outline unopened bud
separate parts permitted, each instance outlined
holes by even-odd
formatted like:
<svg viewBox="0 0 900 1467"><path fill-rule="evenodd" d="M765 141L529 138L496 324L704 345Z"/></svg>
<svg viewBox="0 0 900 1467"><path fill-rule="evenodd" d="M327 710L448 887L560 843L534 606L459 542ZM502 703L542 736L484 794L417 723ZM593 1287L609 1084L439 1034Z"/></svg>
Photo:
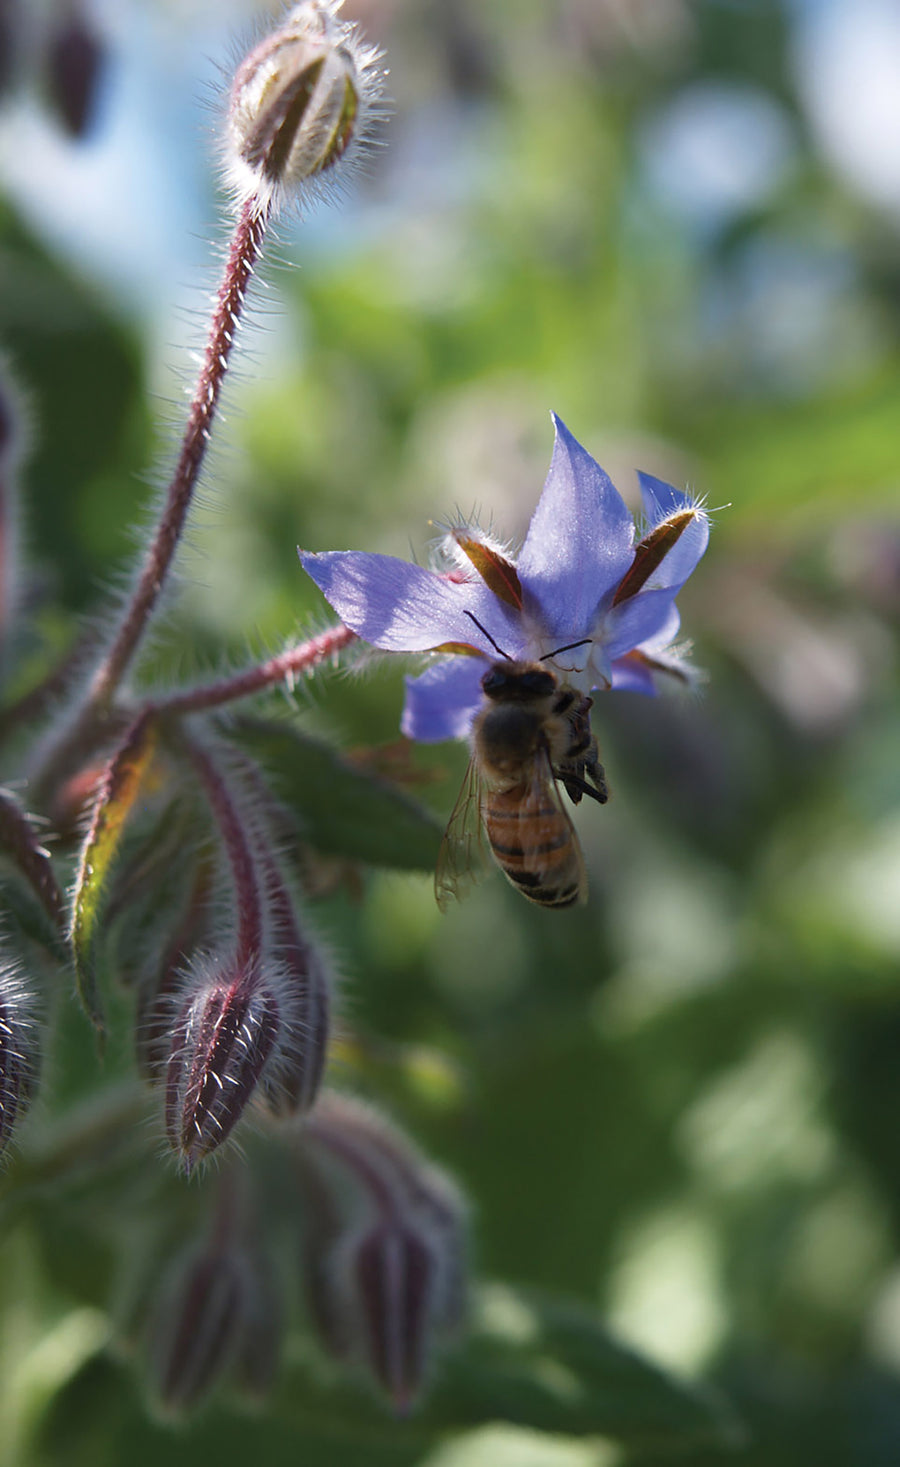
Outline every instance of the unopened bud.
<svg viewBox="0 0 900 1467"><path fill-rule="evenodd" d="M262 1256L258 1255L249 1261L249 1286L246 1294L243 1327L234 1372L237 1385L250 1400L260 1402L269 1394L276 1380L281 1359L285 1322L283 1290L268 1270Z"/></svg>
<svg viewBox="0 0 900 1467"><path fill-rule="evenodd" d="M381 104L382 78L377 66L378 52L360 42L354 27L336 18L342 0L305 0L290 10L283 24L245 58L235 77L229 105L226 160L233 190L242 201L256 196L265 205L277 194L291 191L349 161L366 142L369 127Z"/></svg>
<svg viewBox="0 0 900 1467"><path fill-rule="evenodd" d="M273 988L257 969L241 973L213 967L208 959L189 979L171 1037L166 1077L165 1115L168 1136L187 1173L226 1140L252 1096L272 1052L279 1032L279 1003Z"/></svg>
<svg viewBox="0 0 900 1467"><path fill-rule="evenodd" d="M98 93L106 56L105 46L80 9L74 9L60 20L47 40L46 67L49 96L55 111L68 133L75 138L82 138L88 133L94 121Z"/></svg>
<svg viewBox="0 0 900 1467"><path fill-rule="evenodd" d="M241 1253L230 1247L210 1247L194 1252L180 1261L164 1287L153 1321L149 1362L152 1394L167 1414L181 1415L194 1409L216 1384L231 1363L240 1347L245 1315L246 1280Z"/></svg>
<svg viewBox="0 0 900 1467"><path fill-rule="evenodd" d="M428 1359L439 1270L438 1253L423 1233L400 1219L379 1221L357 1244L352 1256L354 1302L359 1315L364 1356L374 1376L399 1412L406 1413L422 1386Z"/></svg>
<svg viewBox="0 0 900 1467"><path fill-rule="evenodd" d="M424 1161L405 1136L369 1108L339 1095L327 1094L308 1120L303 1131L311 1225L306 1238L306 1275L311 1315L324 1348L337 1358L362 1364L401 1413L407 1411L421 1390L437 1338L460 1324L465 1292L464 1211L458 1193L446 1177ZM334 1162L356 1185L355 1201L349 1208L344 1188L335 1184L331 1171Z"/></svg>
<svg viewBox="0 0 900 1467"><path fill-rule="evenodd" d="M38 1054L31 1002L21 981L13 968L6 966L0 973L0 1155L5 1149L14 1127L28 1108L34 1093L38 1066Z"/></svg>
<svg viewBox="0 0 900 1467"><path fill-rule="evenodd" d="M19 55L21 47L21 33L23 13L20 0L0 0L0 99L4 98L16 81L19 70Z"/></svg>
<svg viewBox="0 0 900 1467"><path fill-rule="evenodd" d="M331 984L326 956L308 930L303 930L290 895L274 863L270 861L266 875L266 890L269 906L273 943L282 974L279 991L282 1007L282 1022L277 1055L267 1069L263 1087L266 1102L275 1115L286 1116L302 1114L312 1109L318 1095L326 1063L331 1020Z"/></svg>

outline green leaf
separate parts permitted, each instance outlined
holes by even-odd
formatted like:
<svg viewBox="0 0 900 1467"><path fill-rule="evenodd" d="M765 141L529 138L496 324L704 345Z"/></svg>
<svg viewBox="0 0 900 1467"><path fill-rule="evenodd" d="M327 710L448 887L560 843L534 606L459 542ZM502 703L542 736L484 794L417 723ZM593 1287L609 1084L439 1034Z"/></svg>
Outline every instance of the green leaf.
<svg viewBox="0 0 900 1467"><path fill-rule="evenodd" d="M373 1442L417 1436L425 1443L451 1433L501 1422L528 1430L573 1437L603 1436L635 1449L683 1450L709 1446L726 1449L740 1444L742 1432L727 1406L712 1392L678 1378L609 1335L598 1316L584 1306L494 1284L482 1290L481 1317L467 1342L437 1367L433 1388L409 1420L397 1421L353 1383L316 1381L314 1369L291 1374L280 1406L297 1421L322 1429L330 1426L337 1436L351 1428L356 1439L368 1435Z"/></svg>
<svg viewBox="0 0 900 1467"><path fill-rule="evenodd" d="M126 820L134 807L156 748L156 725L150 714L143 714L134 723L106 767L95 803L90 830L81 854L73 906L71 934L78 992L88 1016L102 1038L105 1026L96 973L94 954L105 889L113 862L120 847Z"/></svg>
<svg viewBox="0 0 900 1467"><path fill-rule="evenodd" d="M303 838L318 851L378 866L409 870L431 870L435 867L442 831L433 814L387 780L359 768L329 745L291 726L244 719L237 726L238 740L273 774L276 793L301 820Z"/></svg>
<svg viewBox="0 0 900 1467"><path fill-rule="evenodd" d="M485 1292L485 1323L466 1351L448 1364L446 1376L428 1412L446 1414L446 1425L477 1425L498 1419L522 1427L572 1436L602 1435L634 1447L732 1446L740 1438L733 1418L721 1402L710 1393L677 1378L610 1335L597 1315L583 1306L539 1294L496 1287Z"/></svg>

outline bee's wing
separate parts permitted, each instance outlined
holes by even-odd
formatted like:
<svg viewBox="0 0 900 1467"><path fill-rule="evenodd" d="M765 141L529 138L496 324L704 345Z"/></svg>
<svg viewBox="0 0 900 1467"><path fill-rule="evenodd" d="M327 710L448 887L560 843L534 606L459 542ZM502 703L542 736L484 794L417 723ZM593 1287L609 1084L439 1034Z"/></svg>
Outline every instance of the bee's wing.
<svg viewBox="0 0 900 1467"><path fill-rule="evenodd" d="M487 869L488 861L487 844L484 834L481 812L482 782L476 760L471 757L461 789L442 840L435 875L435 894L440 910L446 910L452 899L461 899Z"/></svg>
<svg viewBox="0 0 900 1467"><path fill-rule="evenodd" d="M536 756L519 811L519 838L522 848L522 859L524 868L552 882L558 870L556 860L558 848L548 827L547 802L551 801L567 830L570 842L569 857L578 869L578 903L587 900L587 875L580 841L562 795L559 783L552 767L548 750L544 749Z"/></svg>

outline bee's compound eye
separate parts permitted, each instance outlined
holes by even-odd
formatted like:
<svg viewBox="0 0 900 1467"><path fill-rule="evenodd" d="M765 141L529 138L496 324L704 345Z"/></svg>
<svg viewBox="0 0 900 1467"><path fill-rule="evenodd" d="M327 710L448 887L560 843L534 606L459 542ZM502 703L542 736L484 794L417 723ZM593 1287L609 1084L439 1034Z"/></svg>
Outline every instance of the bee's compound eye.
<svg viewBox="0 0 900 1467"><path fill-rule="evenodd" d="M549 696L556 690L557 680L552 672L542 669L535 669L521 674L519 681L523 691L535 696Z"/></svg>
<svg viewBox="0 0 900 1467"><path fill-rule="evenodd" d="M481 682L482 689L487 696L492 697L502 692L507 688L509 681L509 675L502 664L498 664L491 667L482 677Z"/></svg>

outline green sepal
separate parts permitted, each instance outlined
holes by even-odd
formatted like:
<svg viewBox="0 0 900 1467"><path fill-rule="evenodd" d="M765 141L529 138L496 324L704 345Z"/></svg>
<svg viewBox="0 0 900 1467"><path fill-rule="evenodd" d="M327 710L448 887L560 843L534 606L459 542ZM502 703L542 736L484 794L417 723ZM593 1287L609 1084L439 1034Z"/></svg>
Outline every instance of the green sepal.
<svg viewBox="0 0 900 1467"><path fill-rule="evenodd" d="M136 720L105 768L96 797L89 832L81 853L73 902L70 935L75 967L77 991L85 1010L101 1041L105 1034L105 1022L96 971L95 952L104 896L113 863L120 848L125 826L145 785L146 775L156 749L156 722L150 714L145 713Z"/></svg>

